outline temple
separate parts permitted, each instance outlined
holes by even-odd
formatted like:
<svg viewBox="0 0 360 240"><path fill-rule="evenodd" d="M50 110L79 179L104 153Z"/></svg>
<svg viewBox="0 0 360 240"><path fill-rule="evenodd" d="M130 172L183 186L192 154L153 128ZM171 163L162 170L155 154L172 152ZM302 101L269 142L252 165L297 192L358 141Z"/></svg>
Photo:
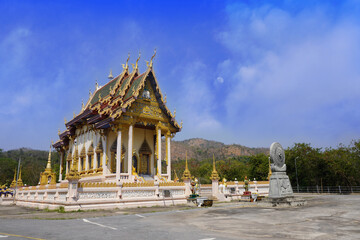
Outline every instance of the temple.
<svg viewBox="0 0 360 240"><path fill-rule="evenodd" d="M122 182L171 181L171 156L170 152L171 138L182 129L175 119L175 112L171 113L166 105L166 99L161 92L153 68L155 53L147 64L147 70L140 74L138 68L139 57L136 61L131 72L129 71L128 58L120 75L113 77L110 71L109 82L101 87L96 84L96 90L90 94L88 101L82 105L81 112L68 122L65 122L66 130L58 134L60 139L52 146L60 153L60 167L59 182L63 181L63 173L65 173L65 178L77 172L81 182L112 182L118 184ZM166 150L165 156L161 156L161 150L164 146ZM166 144L161 144L164 136Z"/></svg>
<svg viewBox="0 0 360 240"><path fill-rule="evenodd" d="M129 71L128 58L121 73L114 78L111 71L108 83L101 87L96 84L96 90L89 97L86 104L82 104L81 112L65 123L66 130L59 133L59 140L52 145L60 154L59 180L51 167L51 146L46 168L40 175L39 185L33 186L19 187L15 195L16 204L21 206L52 209L63 208L67 211L83 209L96 209L153 206L165 206L188 203L188 198L194 191L191 174L188 168L186 153L186 166L180 182L177 175L171 176L171 138L183 128L175 119L175 110L172 114L166 106L166 97L161 92L153 68L155 53L147 64L146 72L140 74L138 68L139 57L132 66L132 72ZM201 187L213 197L222 201L239 198L241 194L241 185L236 181L221 185L223 190L219 192L219 179L213 159L212 185ZM257 187L268 188L268 182ZM165 156L162 156L162 151L165 147Z"/></svg>

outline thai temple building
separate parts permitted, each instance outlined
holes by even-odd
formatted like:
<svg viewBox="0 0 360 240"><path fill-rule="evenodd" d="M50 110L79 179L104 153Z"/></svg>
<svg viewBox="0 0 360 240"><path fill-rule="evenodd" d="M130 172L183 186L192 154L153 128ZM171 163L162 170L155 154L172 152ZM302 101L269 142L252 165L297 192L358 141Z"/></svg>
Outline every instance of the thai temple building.
<svg viewBox="0 0 360 240"><path fill-rule="evenodd" d="M94 93L90 93L90 97L79 113L71 120L65 124L66 130L59 134L60 139L52 146L60 152L62 167L65 160L65 169L60 168L60 173L65 172L67 177L72 171L78 171L81 182L105 182L110 183L141 182L158 180L163 181L171 181L171 159L170 150L172 137L182 129L175 119L175 112L171 113L166 104L166 99L161 91L153 69L153 59L155 54L147 64L147 70L143 73L139 73L138 66L139 57L133 65L133 71L129 71L128 58L121 74L115 77L110 73L108 83L100 88L97 84ZM161 155L162 147L166 149L165 157ZM160 140L165 137L165 144ZM163 160L167 167L161 165ZM62 181L62 173L58 179Z"/></svg>
<svg viewBox="0 0 360 240"><path fill-rule="evenodd" d="M31 207L55 209L62 207L66 210L115 208L182 204L186 204L189 196L194 190L191 183L193 177L189 171L186 157L186 166L180 182L178 176L171 174L171 140L182 128L175 119L175 110L173 114L166 106L166 98L161 91L153 69L154 54L147 64L146 72L140 73L138 68L139 56L129 72L128 58L123 66L122 73L115 77L110 72L108 83L103 86L96 85L95 91L91 93L86 103L82 105L81 112L73 117L69 122L65 122L65 131L59 133L59 140L52 145L60 154L60 172L58 180L51 167L51 146L46 169L40 175L39 185L23 187L21 181L16 192L15 201L17 205ZM222 201L229 201L242 195L242 184L236 181L221 185L223 191L219 191L219 178L215 168L215 159L213 160L212 185L202 186L203 191L208 191L211 196ZM262 193L268 194L268 182L255 185ZM161 152L165 148L165 157Z"/></svg>

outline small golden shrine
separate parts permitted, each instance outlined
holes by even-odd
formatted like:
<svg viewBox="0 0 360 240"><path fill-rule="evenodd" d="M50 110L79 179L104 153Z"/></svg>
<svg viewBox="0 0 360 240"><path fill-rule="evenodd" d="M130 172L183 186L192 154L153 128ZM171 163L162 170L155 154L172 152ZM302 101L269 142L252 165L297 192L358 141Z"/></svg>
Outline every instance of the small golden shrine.
<svg viewBox="0 0 360 240"><path fill-rule="evenodd" d="M22 187L23 185L23 183L21 177L21 168L20 170L19 177L17 181L17 186L16 183L16 168L14 171L14 178L10 186L10 188L15 188L16 186L18 187Z"/></svg>
<svg viewBox="0 0 360 240"><path fill-rule="evenodd" d="M56 184L56 173L54 172L52 172L51 165L51 145L50 147L48 159L47 165L44 172L40 173L40 185L55 184Z"/></svg>

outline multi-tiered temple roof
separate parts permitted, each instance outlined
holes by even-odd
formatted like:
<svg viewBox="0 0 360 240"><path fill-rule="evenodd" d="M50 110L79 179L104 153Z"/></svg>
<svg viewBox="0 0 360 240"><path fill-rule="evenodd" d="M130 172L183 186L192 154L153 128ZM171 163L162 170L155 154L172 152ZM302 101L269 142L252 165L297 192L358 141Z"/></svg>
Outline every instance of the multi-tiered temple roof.
<svg viewBox="0 0 360 240"><path fill-rule="evenodd" d="M53 145L56 149L69 143L69 137L75 134L76 126L86 124L92 125L97 129L105 129L111 127L113 122L118 119L127 112L138 97L140 93L144 89L146 81L150 85L152 89L159 107L162 113L158 120L161 121L165 117L170 125L171 132L175 133L181 131L181 126L175 121L175 112L174 114L170 112L166 105L166 100L160 90L152 65L153 56L150 62L147 62L147 69L144 73L140 74L138 68L139 57L133 65L133 71L129 73L128 59L124 65L122 73L114 78L112 78L112 73L109 76L110 81L105 85L101 87L96 86L95 92L91 94L86 104L82 106L82 111L70 121L64 124L67 129L59 135L60 140ZM152 116L156 121L156 115Z"/></svg>

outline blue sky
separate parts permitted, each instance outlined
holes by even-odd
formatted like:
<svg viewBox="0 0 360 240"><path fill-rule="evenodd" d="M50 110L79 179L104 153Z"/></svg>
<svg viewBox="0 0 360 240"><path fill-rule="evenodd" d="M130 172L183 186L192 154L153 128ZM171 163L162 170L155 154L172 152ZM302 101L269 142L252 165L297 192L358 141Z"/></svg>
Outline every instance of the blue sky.
<svg viewBox="0 0 360 240"><path fill-rule="evenodd" d="M130 62L134 62L141 50L140 70L144 71L146 67L145 61L150 59L156 47L157 54L153 65L161 88L167 95L169 109L176 110L177 119L184 122L182 133L178 133L175 140L180 140L197 137L254 147L261 146L268 147L274 141L278 141L286 147L298 142L306 142L318 147L336 146L340 143L349 144L352 139L359 139L360 127L360 1L134 1L0 1L0 148L7 150L22 147L47 150L51 140L57 140L58 129L64 131L64 117L68 120L81 109L81 101L88 99L90 89L94 91L96 79L101 86L106 83L109 70L113 70L114 75L119 74L129 51L131 55Z"/></svg>

